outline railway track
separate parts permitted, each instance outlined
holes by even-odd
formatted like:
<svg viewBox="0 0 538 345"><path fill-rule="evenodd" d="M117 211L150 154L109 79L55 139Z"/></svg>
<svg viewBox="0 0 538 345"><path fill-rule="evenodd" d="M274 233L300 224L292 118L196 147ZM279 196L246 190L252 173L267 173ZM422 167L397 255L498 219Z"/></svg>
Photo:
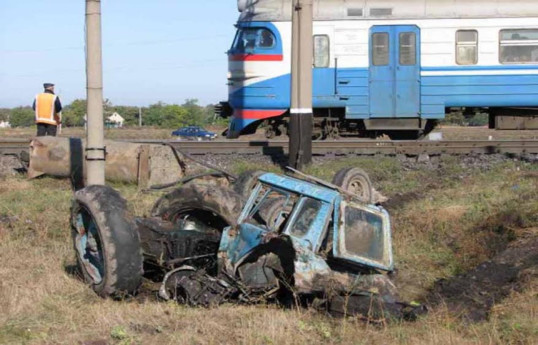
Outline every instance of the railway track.
<svg viewBox="0 0 538 345"><path fill-rule="evenodd" d="M318 156L335 155L396 155L400 154L409 155L427 154L431 155L448 154L492 154L496 153L513 154L538 154L538 140L509 140L433 141L377 141L340 140L336 141L313 141L313 154ZM123 140L131 142L153 144L168 144L193 155L215 154L220 155L245 154L262 154L271 155L288 153L288 141L209 141L205 142L168 140ZM14 154L18 155L28 150L29 144L29 139L4 138L0 140L0 154Z"/></svg>

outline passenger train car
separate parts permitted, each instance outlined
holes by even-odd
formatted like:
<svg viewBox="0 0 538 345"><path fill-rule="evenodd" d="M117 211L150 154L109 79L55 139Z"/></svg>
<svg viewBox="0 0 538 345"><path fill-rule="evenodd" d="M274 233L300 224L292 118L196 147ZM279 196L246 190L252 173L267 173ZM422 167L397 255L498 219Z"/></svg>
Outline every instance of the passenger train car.
<svg viewBox="0 0 538 345"><path fill-rule="evenodd" d="M313 99L315 131L319 137L332 137L344 134L376 135L383 133L398 137L418 136L429 131L452 109L486 112L490 114L490 126L529 126L538 122L535 112L538 105L538 1L530 0L314 0L314 18ZM260 124L265 123L267 137L286 132L290 102L291 39L292 0L238 0L240 14L235 39L229 53L229 98L221 114L231 117L228 132L229 139L254 131Z"/></svg>

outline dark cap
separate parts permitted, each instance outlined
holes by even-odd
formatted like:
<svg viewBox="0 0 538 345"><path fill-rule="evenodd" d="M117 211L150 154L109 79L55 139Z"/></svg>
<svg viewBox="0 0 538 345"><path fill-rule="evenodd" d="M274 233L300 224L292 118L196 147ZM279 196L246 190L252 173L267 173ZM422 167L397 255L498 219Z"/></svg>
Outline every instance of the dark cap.
<svg viewBox="0 0 538 345"><path fill-rule="evenodd" d="M43 86L45 89L52 87L54 87L54 84L50 83L44 83Z"/></svg>

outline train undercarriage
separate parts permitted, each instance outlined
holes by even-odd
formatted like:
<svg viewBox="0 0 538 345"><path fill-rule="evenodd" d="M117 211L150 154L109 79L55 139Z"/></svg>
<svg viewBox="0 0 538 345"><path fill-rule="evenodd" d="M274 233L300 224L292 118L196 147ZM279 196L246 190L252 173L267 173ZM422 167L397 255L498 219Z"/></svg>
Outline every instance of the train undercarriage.
<svg viewBox="0 0 538 345"><path fill-rule="evenodd" d="M345 119L345 109L335 109L315 109L313 121L313 140L334 140L344 137L352 137L369 138L373 139L381 137L387 137L393 140L414 140L421 139L432 131L437 126L437 120L426 120L418 118L409 118L388 120L386 119ZM288 127L289 113L285 115L268 119L262 122L261 126L255 123L255 127L263 127L266 139L272 139L279 136L286 136Z"/></svg>
<svg viewBox="0 0 538 345"><path fill-rule="evenodd" d="M323 109L314 109L313 127L313 140L334 140L344 137L374 138L384 137L394 140L418 140L423 138L435 129L441 120L435 119L408 118L388 119L345 119L345 108ZM538 108L526 107L452 107L446 109L446 116L455 115L461 118L461 125L468 124L475 126L487 126L491 129L504 130L538 130ZM263 130L266 138L270 139L287 136L288 132L289 112L281 116L266 119L252 124L243 130L242 134L253 134L259 129ZM480 114L484 115L486 120L483 124L472 123L471 119ZM226 115L220 113L221 116L226 117Z"/></svg>

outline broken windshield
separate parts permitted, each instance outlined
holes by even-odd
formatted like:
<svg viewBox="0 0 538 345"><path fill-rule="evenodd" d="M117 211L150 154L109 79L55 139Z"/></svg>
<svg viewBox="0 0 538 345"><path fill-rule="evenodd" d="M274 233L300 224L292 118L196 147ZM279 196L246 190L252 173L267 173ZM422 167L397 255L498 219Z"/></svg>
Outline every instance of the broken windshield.
<svg viewBox="0 0 538 345"><path fill-rule="evenodd" d="M322 207L322 202L311 198L305 198L301 205L298 211L298 215L295 220L290 229L290 233L294 236L301 238L305 236L309 231L313 225L317 215Z"/></svg>
<svg viewBox="0 0 538 345"><path fill-rule="evenodd" d="M338 245L335 246L335 256L359 263L363 265L379 268L385 270L392 270L393 264L390 222L388 215L385 210L372 206L359 206L342 202L341 206L342 218L343 223L338 232Z"/></svg>
<svg viewBox="0 0 538 345"><path fill-rule="evenodd" d="M272 231L280 231L288 218L298 198L298 196L292 193L286 192L276 188L267 186L262 184L262 187L259 191L245 221L248 223L266 228Z"/></svg>

